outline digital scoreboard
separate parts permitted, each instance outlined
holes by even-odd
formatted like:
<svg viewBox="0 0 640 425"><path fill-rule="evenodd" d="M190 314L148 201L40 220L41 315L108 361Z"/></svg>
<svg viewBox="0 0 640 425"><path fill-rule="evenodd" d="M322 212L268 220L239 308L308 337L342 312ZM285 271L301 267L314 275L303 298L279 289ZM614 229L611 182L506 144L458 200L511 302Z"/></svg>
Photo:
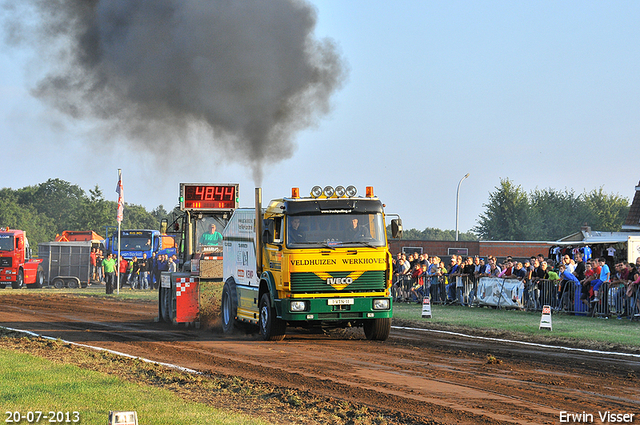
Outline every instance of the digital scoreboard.
<svg viewBox="0 0 640 425"><path fill-rule="evenodd" d="M180 210L203 211L230 211L238 208L239 197L238 192L238 184L211 184L189 183L180 183Z"/></svg>

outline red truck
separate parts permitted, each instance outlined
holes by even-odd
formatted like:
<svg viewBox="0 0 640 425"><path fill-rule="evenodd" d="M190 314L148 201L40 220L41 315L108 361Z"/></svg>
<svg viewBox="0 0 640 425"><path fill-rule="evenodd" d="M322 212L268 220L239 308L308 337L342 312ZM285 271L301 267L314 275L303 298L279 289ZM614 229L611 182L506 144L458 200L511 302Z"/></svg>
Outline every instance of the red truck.
<svg viewBox="0 0 640 425"><path fill-rule="evenodd" d="M22 288L25 284L29 287L38 288L42 287L44 280L44 271L41 265L42 259L32 259L27 237L25 231L6 228L0 228L0 289L4 289L9 284L15 289Z"/></svg>

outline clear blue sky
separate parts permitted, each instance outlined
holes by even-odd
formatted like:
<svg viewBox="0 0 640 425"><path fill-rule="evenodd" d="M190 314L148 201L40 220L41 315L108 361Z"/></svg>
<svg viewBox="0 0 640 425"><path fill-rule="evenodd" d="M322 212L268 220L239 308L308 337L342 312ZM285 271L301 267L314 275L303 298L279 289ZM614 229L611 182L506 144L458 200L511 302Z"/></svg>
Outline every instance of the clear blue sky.
<svg viewBox="0 0 640 425"><path fill-rule="evenodd" d="M471 229L501 178L508 178L528 192L536 188L574 189L577 193L599 189L631 199L640 178L640 2L626 1L533 2L385 1L312 1L317 10L316 39L332 38L349 69L347 81L331 98L333 109L313 127L298 132L294 139L296 148L291 157L265 168L263 183L264 200L289 195L292 186L307 194L313 185L356 185L362 195L369 184L386 205L386 211L401 214L405 228L455 229L456 186L465 173L470 173L460 190L460 232ZM0 136L4 166L0 186L16 189L58 177L88 190L99 184L106 199L116 200L117 169L122 167L126 201L152 209L162 203L168 210L176 204L179 182L240 182L241 205L252 206L254 182L250 171L220 155L205 154L182 159L180 139L170 149L176 160L158 163L148 149L132 148L122 136L100 146L90 142L96 128L92 121L76 121L46 107L29 92L51 64L27 46L3 46L0 55Z"/></svg>

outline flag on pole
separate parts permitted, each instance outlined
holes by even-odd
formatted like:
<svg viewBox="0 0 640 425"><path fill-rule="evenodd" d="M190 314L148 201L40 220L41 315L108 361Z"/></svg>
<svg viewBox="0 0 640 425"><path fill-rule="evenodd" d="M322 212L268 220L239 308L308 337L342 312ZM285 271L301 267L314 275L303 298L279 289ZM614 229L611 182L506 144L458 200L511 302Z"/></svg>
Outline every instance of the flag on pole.
<svg viewBox="0 0 640 425"><path fill-rule="evenodd" d="M116 189L116 193L118 193L118 200L117 219L117 223L121 223L123 219L124 196L124 194L122 180L122 175L121 170L118 170L119 178L119 180Z"/></svg>

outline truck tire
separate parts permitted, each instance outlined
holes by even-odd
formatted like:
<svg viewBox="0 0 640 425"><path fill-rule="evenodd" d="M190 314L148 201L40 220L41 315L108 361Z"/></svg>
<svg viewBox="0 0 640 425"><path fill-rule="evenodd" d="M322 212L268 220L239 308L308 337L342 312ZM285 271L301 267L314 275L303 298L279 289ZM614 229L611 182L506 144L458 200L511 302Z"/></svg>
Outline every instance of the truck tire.
<svg viewBox="0 0 640 425"><path fill-rule="evenodd" d="M52 285L57 289L62 289L65 285L65 283L63 279L59 278L55 278L54 280L53 278Z"/></svg>
<svg viewBox="0 0 640 425"><path fill-rule="evenodd" d="M237 291L235 281L231 278L225 282L223 287L221 307L221 316L223 333L233 333L236 329L237 305L238 305L237 296Z"/></svg>
<svg viewBox="0 0 640 425"><path fill-rule="evenodd" d="M271 302L269 293L264 293L260 299L259 310L259 329L261 338L266 341L280 341L284 339L286 331L286 323L282 320L277 318L276 315L275 309L271 307Z"/></svg>
<svg viewBox="0 0 640 425"><path fill-rule="evenodd" d="M42 288L44 284L44 271L43 269L40 265L37 270L36 281L32 284L26 286L29 288Z"/></svg>
<svg viewBox="0 0 640 425"><path fill-rule="evenodd" d="M5 289L6 288L6 284L0 284L0 289Z"/></svg>
<svg viewBox="0 0 640 425"><path fill-rule="evenodd" d="M378 340L383 341L387 339L389 335L391 326L391 318L375 318L377 319L366 320L363 326L365 335L368 340Z"/></svg>
<svg viewBox="0 0 640 425"><path fill-rule="evenodd" d="M15 289L21 289L24 285L24 275L22 270L19 270L17 274L16 281L14 282L12 282L12 288Z"/></svg>
<svg viewBox="0 0 640 425"><path fill-rule="evenodd" d="M68 279L66 280L68 288L73 289L78 289L80 286L80 282L75 279L71 278L73 279Z"/></svg>

